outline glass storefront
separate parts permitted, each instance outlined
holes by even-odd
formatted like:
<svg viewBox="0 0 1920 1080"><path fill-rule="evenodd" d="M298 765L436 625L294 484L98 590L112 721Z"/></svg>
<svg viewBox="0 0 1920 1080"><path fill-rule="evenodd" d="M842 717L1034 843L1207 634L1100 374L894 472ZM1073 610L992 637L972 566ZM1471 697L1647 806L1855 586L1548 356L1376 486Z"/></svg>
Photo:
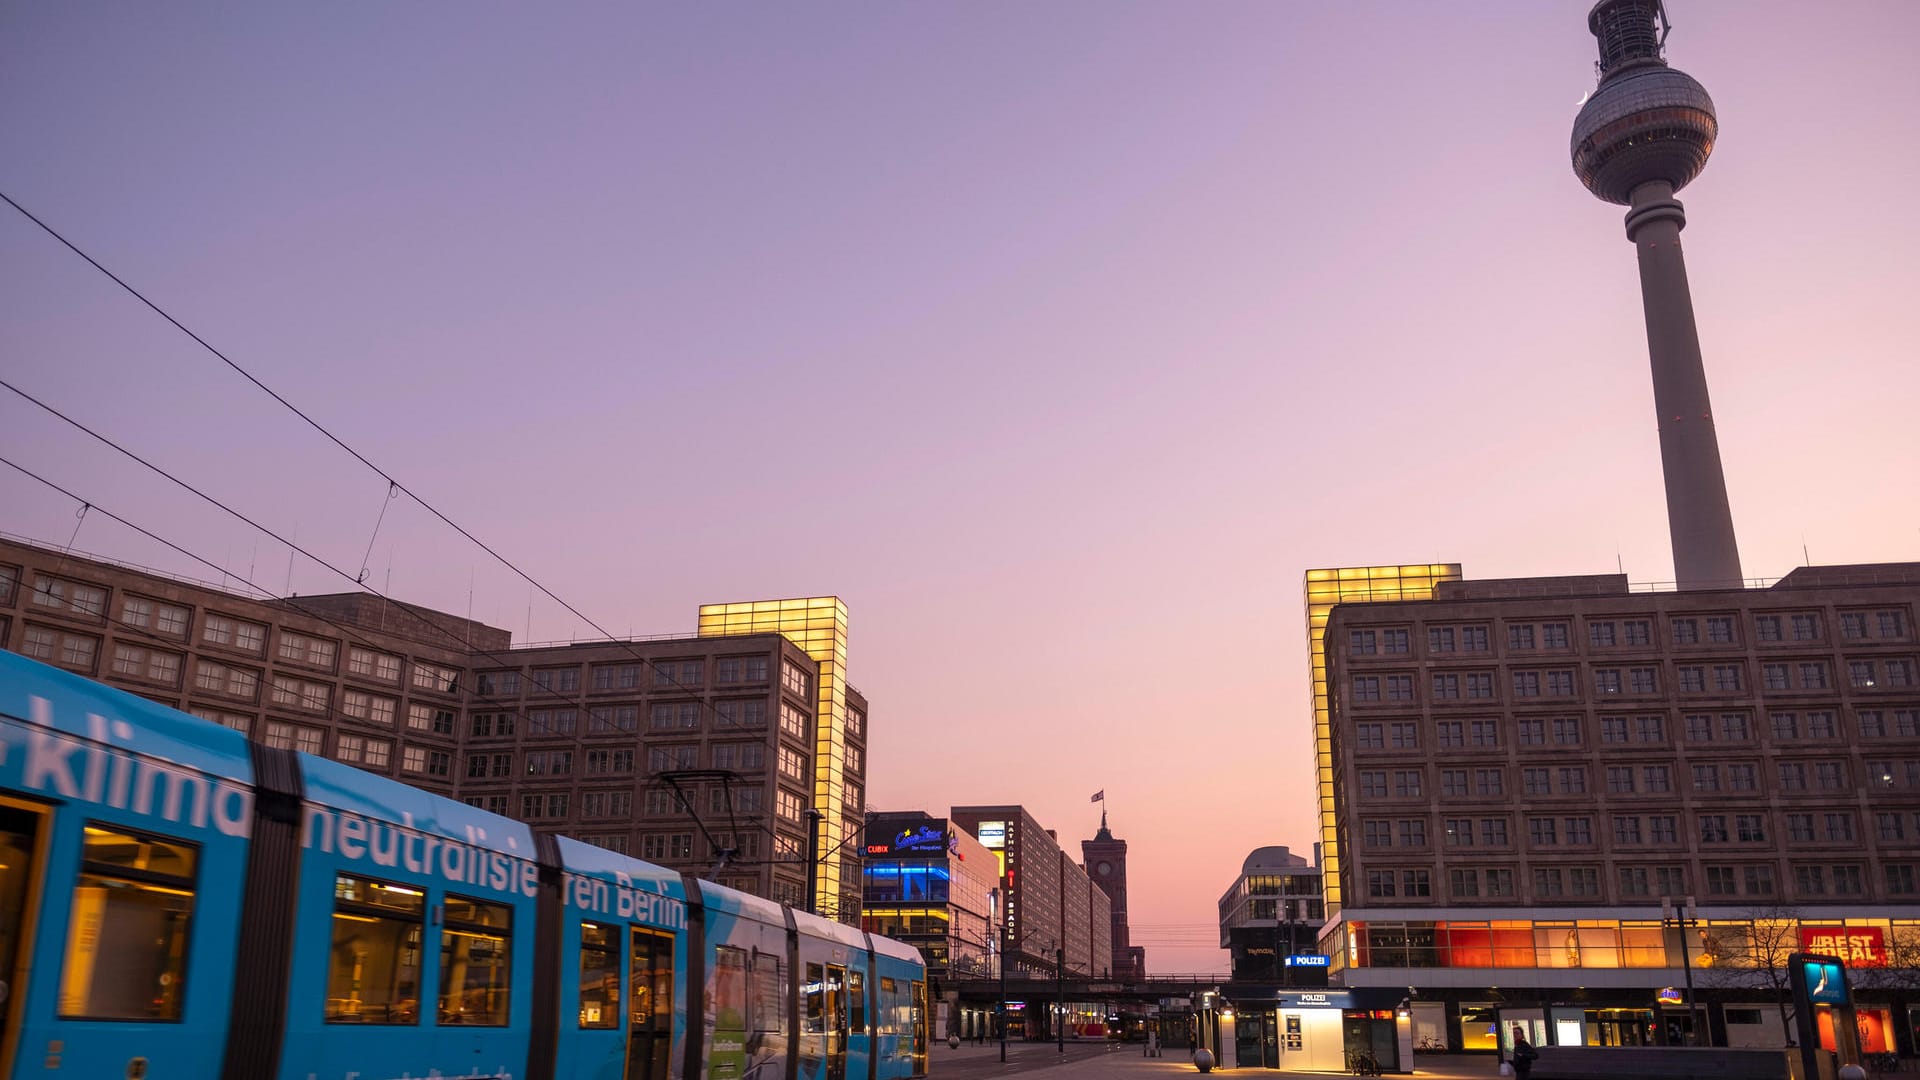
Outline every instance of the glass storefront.
<svg viewBox="0 0 1920 1080"><path fill-rule="evenodd" d="M1651 919L1567 919L1455 920L1424 922L1350 921L1322 939L1334 952L1332 967L1530 969L1656 969L1680 967L1683 948L1688 965L1696 969L1778 966L1788 953L1831 940L1855 941L1855 967L1885 966L1891 954L1920 955L1920 920L1858 919L1779 920L1689 919L1684 946L1678 923Z"/></svg>

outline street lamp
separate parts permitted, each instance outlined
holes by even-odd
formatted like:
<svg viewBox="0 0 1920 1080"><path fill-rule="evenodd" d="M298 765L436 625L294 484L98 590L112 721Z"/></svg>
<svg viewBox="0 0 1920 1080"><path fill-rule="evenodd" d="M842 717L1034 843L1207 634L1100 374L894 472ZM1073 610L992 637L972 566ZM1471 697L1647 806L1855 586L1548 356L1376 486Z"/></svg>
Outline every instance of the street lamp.
<svg viewBox="0 0 1920 1080"><path fill-rule="evenodd" d="M1064 1000L1064 947L1056 947L1056 965L1057 1011L1056 1023L1057 1047L1059 1054L1064 1056L1064 1034L1066 1023L1066 1008Z"/></svg>
<svg viewBox="0 0 1920 1080"><path fill-rule="evenodd" d="M1004 951L1003 945L999 952L999 970L1000 998L998 1022L1000 1050L1000 1063L1005 1064L1007 1051L1007 993ZM1002 934L998 917L1000 889L995 887L989 890L988 947L990 964L994 958L995 946Z"/></svg>
<svg viewBox="0 0 1920 1080"><path fill-rule="evenodd" d="M818 914L818 904L817 899L819 860L819 826L825 815L817 809L810 807L804 812L808 825L807 848L807 910L812 914Z"/></svg>
<svg viewBox="0 0 1920 1080"><path fill-rule="evenodd" d="M1686 1042L1690 1044L1698 1044L1698 1019L1696 1013L1696 996L1693 983L1687 936L1688 910L1695 907L1695 897L1686 896L1679 899L1677 917L1673 897L1662 897L1661 906L1663 921L1673 920L1676 924L1686 989L1686 1002L1688 1013L1688 1030Z"/></svg>

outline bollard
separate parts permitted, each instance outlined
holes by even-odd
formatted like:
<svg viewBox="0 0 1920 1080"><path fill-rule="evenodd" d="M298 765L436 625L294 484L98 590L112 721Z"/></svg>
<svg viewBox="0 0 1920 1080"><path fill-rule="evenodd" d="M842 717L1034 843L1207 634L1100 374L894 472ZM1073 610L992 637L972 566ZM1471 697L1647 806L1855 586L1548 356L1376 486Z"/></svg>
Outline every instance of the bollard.
<svg viewBox="0 0 1920 1080"><path fill-rule="evenodd" d="M1200 1073L1209 1073L1214 1065L1214 1058L1212 1052L1204 1048L1197 1051L1194 1057L1194 1061Z"/></svg>

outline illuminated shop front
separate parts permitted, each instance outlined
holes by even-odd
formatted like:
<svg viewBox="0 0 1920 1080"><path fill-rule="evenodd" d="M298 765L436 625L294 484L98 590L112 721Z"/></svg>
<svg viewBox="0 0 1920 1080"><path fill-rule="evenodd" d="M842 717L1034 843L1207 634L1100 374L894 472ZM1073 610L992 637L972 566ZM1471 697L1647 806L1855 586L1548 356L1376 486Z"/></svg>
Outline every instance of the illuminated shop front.
<svg viewBox="0 0 1920 1080"><path fill-rule="evenodd" d="M1681 968L1680 924L1654 919L1505 919L1425 921L1347 921L1321 943L1334 946L1330 962L1336 972L1350 968L1641 969ZM1826 951L1845 956L1853 967L1887 967L1890 955L1920 949L1920 919L1858 918L1786 919L1775 920L1700 918L1687 920L1686 961L1694 969L1753 968L1796 951ZM1901 966L1916 966L1918 951Z"/></svg>
<svg viewBox="0 0 1920 1080"><path fill-rule="evenodd" d="M1797 918L1723 918L1710 909L1696 918L1598 918L1342 919L1320 940L1338 979L1350 988L1395 988L1407 994L1415 1052L1505 1052L1517 1027L1538 1045L1642 1046L1690 1043L1754 1047L1783 1046L1789 1029L1780 1009L1784 985L1771 978L1795 951L1843 956L1862 994L1856 1004L1859 1041L1864 1052L1915 1054L1920 1042L1920 919L1801 912ZM1569 913L1600 915L1600 908Z"/></svg>

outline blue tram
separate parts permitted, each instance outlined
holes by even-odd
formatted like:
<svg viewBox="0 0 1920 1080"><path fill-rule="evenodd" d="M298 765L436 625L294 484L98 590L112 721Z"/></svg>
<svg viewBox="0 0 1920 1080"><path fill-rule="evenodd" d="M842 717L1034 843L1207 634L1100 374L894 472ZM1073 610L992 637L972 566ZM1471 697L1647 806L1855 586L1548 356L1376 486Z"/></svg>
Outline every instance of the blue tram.
<svg viewBox="0 0 1920 1080"><path fill-rule="evenodd" d="M3 651L0 658L0 1076L356 1080L486 1077L510 1080L876 1080L925 1075L929 1024L924 971L914 948L585 844L533 833L525 825L323 759L251 743L241 734Z"/></svg>

